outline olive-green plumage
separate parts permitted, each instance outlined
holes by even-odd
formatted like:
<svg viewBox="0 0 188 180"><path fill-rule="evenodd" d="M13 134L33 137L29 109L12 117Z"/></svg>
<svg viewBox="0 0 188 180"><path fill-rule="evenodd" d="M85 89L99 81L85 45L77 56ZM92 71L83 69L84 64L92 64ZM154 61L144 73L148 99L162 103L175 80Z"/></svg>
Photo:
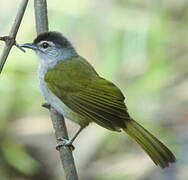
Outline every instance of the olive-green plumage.
<svg viewBox="0 0 188 180"><path fill-rule="evenodd" d="M136 141L151 158L155 164L163 168L168 166L170 162L171 163L175 161L175 157L168 148L157 139L129 116L124 100L125 99L121 91L112 83L100 77L89 63L81 57L79 56L61 61L60 61L51 69L49 69L45 75L45 81L49 89L72 111L83 117L83 121L86 121L85 126L90 122L94 122L108 129L116 131L124 131ZM79 124L84 127L81 117Z"/></svg>
<svg viewBox="0 0 188 180"><path fill-rule="evenodd" d="M90 122L94 122L105 128L115 131L124 131L138 143L142 148L151 158L155 164L163 168L168 167L170 163L175 162L175 157L170 150L149 132L130 117L124 102L125 98L120 89L110 82L100 77L89 63L84 58L80 57L72 45L61 33L55 32L46 32L41 34L31 43L25 43L22 47L33 49L39 57L40 62L39 77L39 82L43 95L47 101L53 107L61 114L76 122L82 127L87 126ZM73 141L78 134L78 133L73 137Z"/></svg>

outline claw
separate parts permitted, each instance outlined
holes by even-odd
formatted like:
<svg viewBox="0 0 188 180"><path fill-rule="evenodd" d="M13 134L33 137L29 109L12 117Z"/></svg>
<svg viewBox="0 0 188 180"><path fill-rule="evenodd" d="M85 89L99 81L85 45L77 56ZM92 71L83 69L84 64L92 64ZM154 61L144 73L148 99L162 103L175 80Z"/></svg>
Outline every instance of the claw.
<svg viewBox="0 0 188 180"><path fill-rule="evenodd" d="M72 141L64 138L57 138L58 142L56 146L56 150L60 150L60 149L62 146L65 147L67 146L68 147L72 150L76 149L75 148L72 144Z"/></svg>

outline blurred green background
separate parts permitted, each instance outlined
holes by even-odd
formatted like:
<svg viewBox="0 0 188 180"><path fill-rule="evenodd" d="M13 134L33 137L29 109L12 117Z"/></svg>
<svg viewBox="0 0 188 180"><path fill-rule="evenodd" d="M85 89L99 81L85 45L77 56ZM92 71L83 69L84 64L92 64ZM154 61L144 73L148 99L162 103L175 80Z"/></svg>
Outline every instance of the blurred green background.
<svg viewBox="0 0 188 180"><path fill-rule="evenodd" d="M50 29L62 32L74 45L78 52L92 64L100 75L113 82L120 87L126 96L126 103L133 118L142 124L166 144L176 155L178 161L169 168L162 170L154 165L147 155L129 138L122 133L111 132L93 124L86 128L75 141L75 147L74 156L79 175L81 180L188 180L188 73L188 0L147 0L143 1L137 0L48 0L49 22ZM37 59L34 53L28 50L25 54L18 49L14 47L11 52L0 78L0 180L60 180L64 176L58 153L55 149L56 142L48 111L40 107L44 100L40 93L37 82ZM0 0L1 7L0 16L0 35L7 35L11 27L21 0ZM16 39L20 43L31 42L36 36L33 8L33 1L30 1ZM79 127L68 120L67 122L70 138ZM0 41L0 54L2 51L4 44Z"/></svg>

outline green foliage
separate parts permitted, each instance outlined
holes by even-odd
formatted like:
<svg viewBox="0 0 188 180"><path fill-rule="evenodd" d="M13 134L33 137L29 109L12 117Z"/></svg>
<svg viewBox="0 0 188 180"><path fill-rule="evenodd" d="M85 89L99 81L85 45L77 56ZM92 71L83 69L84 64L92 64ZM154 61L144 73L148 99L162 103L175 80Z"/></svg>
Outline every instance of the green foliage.
<svg viewBox="0 0 188 180"><path fill-rule="evenodd" d="M8 164L22 173L27 174L32 174L36 172L38 168L38 163L29 155L25 152L24 148L21 144L17 143L16 142L9 139L5 139L5 141L2 145L2 152L3 154L5 159L6 159Z"/></svg>

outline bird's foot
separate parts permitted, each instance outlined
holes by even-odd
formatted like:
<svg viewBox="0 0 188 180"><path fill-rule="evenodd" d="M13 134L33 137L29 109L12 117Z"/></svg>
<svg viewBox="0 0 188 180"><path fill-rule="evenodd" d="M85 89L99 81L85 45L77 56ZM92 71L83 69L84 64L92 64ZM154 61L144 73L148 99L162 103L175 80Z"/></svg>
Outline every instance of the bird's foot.
<svg viewBox="0 0 188 180"><path fill-rule="evenodd" d="M60 150L61 147L69 147L72 151L76 148L72 145L72 141L64 138L57 138L58 142L56 146L56 150Z"/></svg>
<svg viewBox="0 0 188 180"><path fill-rule="evenodd" d="M48 103L44 103L43 102L42 107L49 109L51 109L51 105Z"/></svg>

